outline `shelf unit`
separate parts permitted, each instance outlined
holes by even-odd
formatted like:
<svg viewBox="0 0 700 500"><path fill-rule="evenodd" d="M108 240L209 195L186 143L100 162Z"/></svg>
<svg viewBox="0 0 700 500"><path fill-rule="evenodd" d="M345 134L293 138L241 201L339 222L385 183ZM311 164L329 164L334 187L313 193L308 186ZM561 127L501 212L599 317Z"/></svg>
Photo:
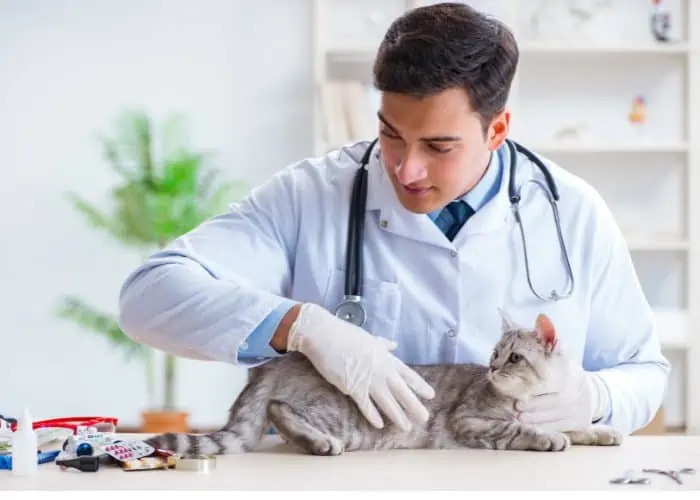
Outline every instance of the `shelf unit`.
<svg viewBox="0 0 700 500"><path fill-rule="evenodd" d="M683 423L687 433L700 434L700 338L691 325L700 324L700 154L700 0L674 0L666 3L671 11L671 42L655 42L648 27L652 3L635 0L576 0L575 7L585 23L572 16L574 0L473 0L468 3L501 19L514 30L522 54L509 102L513 114L511 136L591 182L603 194L626 236L643 288L656 313L663 348L681 359L673 369L683 371L681 395ZM371 66L377 46L390 22L404 10L432 2L396 0L313 0L313 78L318 99L314 104L314 154L321 154L341 144L376 134L377 97L371 88ZM646 97L648 121L643 130L633 130L626 121L631 103L638 93ZM337 106L333 115L328 106L343 84L351 83L354 97ZM328 137L329 128L349 114L359 125L336 130L336 137ZM561 30L548 32L540 27L559 26Z"/></svg>

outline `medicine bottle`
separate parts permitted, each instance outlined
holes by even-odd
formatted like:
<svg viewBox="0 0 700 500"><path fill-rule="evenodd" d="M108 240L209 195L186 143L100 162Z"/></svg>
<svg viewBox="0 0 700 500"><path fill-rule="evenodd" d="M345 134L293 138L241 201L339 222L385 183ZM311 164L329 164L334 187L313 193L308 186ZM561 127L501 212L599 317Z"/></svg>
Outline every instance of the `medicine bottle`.
<svg viewBox="0 0 700 500"><path fill-rule="evenodd" d="M18 421L17 430L13 433L12 450L12 473L17 476L28 476L38 474L38 440L37 435L33 428L33 421L28 409L26 407L22 416Z"/></svg>

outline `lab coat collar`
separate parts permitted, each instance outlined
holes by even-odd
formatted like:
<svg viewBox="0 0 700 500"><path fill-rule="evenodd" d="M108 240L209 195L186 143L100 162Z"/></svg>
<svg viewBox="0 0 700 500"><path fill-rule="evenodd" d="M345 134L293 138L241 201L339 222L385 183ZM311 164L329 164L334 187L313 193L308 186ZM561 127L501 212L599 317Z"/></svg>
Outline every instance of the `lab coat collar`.
<svg viewBox="0 0 700 500"><path fill-rule="evenodd" d="M508 148L504 143L496 153L501 155L500 160L503 164L502 176L497 194L468 220L452 242L448 240L433 221L425 214L415 214L405 209L400 203L380 158L379 149L374 153L368 166L368 193L366 211L379 211L379 224L382 229L404 237L446 248L456 248L461 246L470 238L478 234L494 232L505 228L511 219L508 196L508 180L510 172L510 160Z"/></svg>
<svg viewBox="0 0 700 500"><path fill-rule="evenodd" d="M366 207L367 212L378 212L378 220L381 229L400 236L434 245L439 247L452 248L452 243L448 241L435 223L425 214L416 214L407 210L400 204L392 184L381 161L378 146L377 153L372 155L371 161L368 167L368 193Z"/></svg>

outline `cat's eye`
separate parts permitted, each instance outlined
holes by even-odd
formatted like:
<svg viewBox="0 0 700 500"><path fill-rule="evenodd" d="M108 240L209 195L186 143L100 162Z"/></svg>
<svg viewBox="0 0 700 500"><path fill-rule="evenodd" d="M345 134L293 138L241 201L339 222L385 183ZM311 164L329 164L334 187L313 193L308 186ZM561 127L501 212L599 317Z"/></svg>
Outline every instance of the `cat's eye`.
<svg viewBox="0 0 700 500"><path fill-rule="evenodd" d="M512 352L509 357L509 362L512 363L517 363L522 360L522 355L521 355L518 353Z"/></svg>

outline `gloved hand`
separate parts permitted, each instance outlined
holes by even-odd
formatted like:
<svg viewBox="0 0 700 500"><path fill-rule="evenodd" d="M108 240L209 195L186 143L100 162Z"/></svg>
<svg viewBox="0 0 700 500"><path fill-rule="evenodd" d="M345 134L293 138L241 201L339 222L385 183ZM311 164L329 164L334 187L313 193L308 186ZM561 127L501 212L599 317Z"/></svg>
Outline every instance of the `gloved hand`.
<svg viewBox="0 0 700 500"><path fill-rule="evenodd" d="M380 337L375 337L362 329L338 318L323 308L314 304L303 303L297 318L290 328L287 341L287 351L299 351L307 357L323 377L353 399L367 420L376 428L383 428L384 423L374 403L396 424L408 432L412 425L407 415L420 422L425 422L429 416L428 411L415 394L426 399L434 398L434 390L424 379L389 352L397 347L396 343Z"/></svg>
<svg viewBox="0 0 700 500"><path fill-rule="evenodd" d="M605 415L609 394L607 388L602 380L596 373L584 371L581 366L569 360L564 360L562 370L556 372L556 379L546 384L543 392L532 397L525 401L516 403L516 409L519 413L518 420L524 423L532 424L549 431L564 431L584 429Z"/></svg>

